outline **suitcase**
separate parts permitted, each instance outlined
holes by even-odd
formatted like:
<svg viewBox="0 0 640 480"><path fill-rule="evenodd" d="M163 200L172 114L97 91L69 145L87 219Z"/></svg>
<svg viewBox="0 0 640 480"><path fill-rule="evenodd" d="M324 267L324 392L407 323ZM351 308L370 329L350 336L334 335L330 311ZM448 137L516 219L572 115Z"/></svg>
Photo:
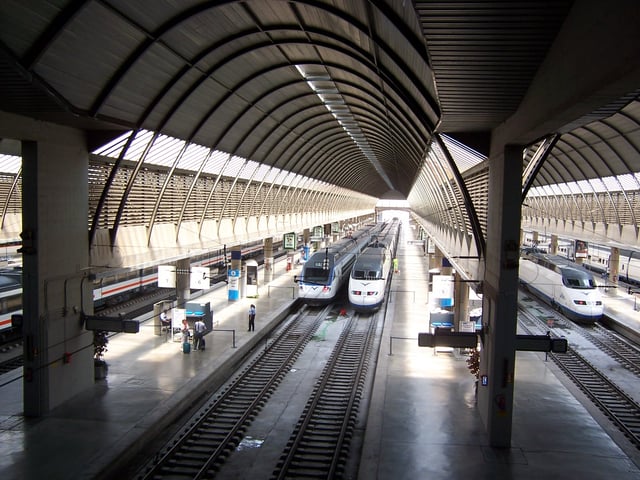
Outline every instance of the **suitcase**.
<svg viewBox="0 0 640 480"><path fill-rule="evenodd" d="M185 354L189 354L191 350L191 346L190 342L183 342L183 353Z"/></svg>

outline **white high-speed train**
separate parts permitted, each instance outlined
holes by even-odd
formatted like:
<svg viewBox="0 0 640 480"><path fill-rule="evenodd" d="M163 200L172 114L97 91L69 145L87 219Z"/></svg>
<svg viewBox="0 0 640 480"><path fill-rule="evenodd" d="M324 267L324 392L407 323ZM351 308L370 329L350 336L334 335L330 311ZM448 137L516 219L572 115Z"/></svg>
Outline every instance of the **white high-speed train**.
<svg viewBox="0 0 640 480"><path fill-rule="evenodd" d="M357 258L350 274L348 292L349 303L356 311L371 312L378 310L382 305L384 300L386 287L391 278L392 260L395 254L400 223L397 219L392 222L386 224L381 233L375 237L372 241Z"/></svg>
<svg viewBox="0 0 640 480"><path fill-rule="evenodd" d="M316 252L305 262L300 276L294 279L299 284L298 297L306 304L314 306L325 305L335 300L344 285L358 254L370 243L371 236L379 232L381 226L377 225L356 231L349 236L345 237L326 248Z"/></svg>
<svg viewBox="0 0 640 480"><path fill-rule="evenodd" d="M520 259L519 275L521 283L527 288L571 320L581 323L591 324L601 319L603 312L603 298L592 273L575 265L571 265L567 260L559 256L543 254L529 248Z"/></svg>
<svg viewBox="0 0 640 480"><path fill-rule="evenodd" d="M574 239L558 238L557 255L572 261L576 261L578 245L582 245L584 249L581 253L581 263L583 267L605 276L610 272L611 250L610 246ZM632 285L640 286L640 251L629 248L618 247L618 279L623 282ZM535 249L543 253L550 251L550 237L544 236L534 243L531 232L526 232L523 241L525 249Z"/></svg>

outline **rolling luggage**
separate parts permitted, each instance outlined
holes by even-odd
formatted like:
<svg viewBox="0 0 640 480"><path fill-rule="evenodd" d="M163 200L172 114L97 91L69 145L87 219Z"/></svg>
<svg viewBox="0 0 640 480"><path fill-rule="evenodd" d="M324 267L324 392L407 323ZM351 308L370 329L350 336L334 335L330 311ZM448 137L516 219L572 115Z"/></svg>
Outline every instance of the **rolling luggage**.
<svg viewBox="0 0 640 480"><path fill-rule="evenodd" d="M186 341L188 342L183 342L183 353L185 354L189 354L191 350L191 346L190 342Z"/></svg>

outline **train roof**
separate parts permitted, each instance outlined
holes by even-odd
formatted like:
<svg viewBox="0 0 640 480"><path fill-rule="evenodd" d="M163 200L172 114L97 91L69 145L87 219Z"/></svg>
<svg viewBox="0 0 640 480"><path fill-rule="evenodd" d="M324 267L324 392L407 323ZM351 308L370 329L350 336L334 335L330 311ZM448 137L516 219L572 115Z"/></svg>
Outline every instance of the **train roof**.
<svg viewBox="0 0 640 480"><path fill-rule="evenodd" d="M381 247L368 247L358 256L354 265L354 269L358 265L364 263L371 263L372 260L379 261L384 256L385 252L385 248Z"/></svg>
<svg viewBox="0 0 640 480"><path fill-rule="evenodd" d="M585 279L594 277L592 273L583 269L567 266L560 266L559 269L563 276L568 277Z"/></svg>
<svg viewBox="0 0 640 480"><path fill-rule="evenodd" d="M549 269L554 270L566 277L584 279L593 278L593 273L590 271L566 258L561 256L542 253L538 251L535 251L528 253L523 257Z"/></svg>

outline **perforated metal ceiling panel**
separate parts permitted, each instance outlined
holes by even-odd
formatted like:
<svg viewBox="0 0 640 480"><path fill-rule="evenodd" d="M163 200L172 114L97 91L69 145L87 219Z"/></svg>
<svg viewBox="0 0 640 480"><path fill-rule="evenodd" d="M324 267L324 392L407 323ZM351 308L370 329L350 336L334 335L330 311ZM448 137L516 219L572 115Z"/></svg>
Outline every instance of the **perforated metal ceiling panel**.
<svg viewBox="0 0 640 480"><path fill-rule="evenodd" d="M1 80L4 94L0 108L89 129L121 127L146 128L365 193L395 190L408 194L440 114L425 45L413 9L404 1L295 2L271 1L225 2L113 1L26 2L7 1L0 4L2 55Z"/></svg>

